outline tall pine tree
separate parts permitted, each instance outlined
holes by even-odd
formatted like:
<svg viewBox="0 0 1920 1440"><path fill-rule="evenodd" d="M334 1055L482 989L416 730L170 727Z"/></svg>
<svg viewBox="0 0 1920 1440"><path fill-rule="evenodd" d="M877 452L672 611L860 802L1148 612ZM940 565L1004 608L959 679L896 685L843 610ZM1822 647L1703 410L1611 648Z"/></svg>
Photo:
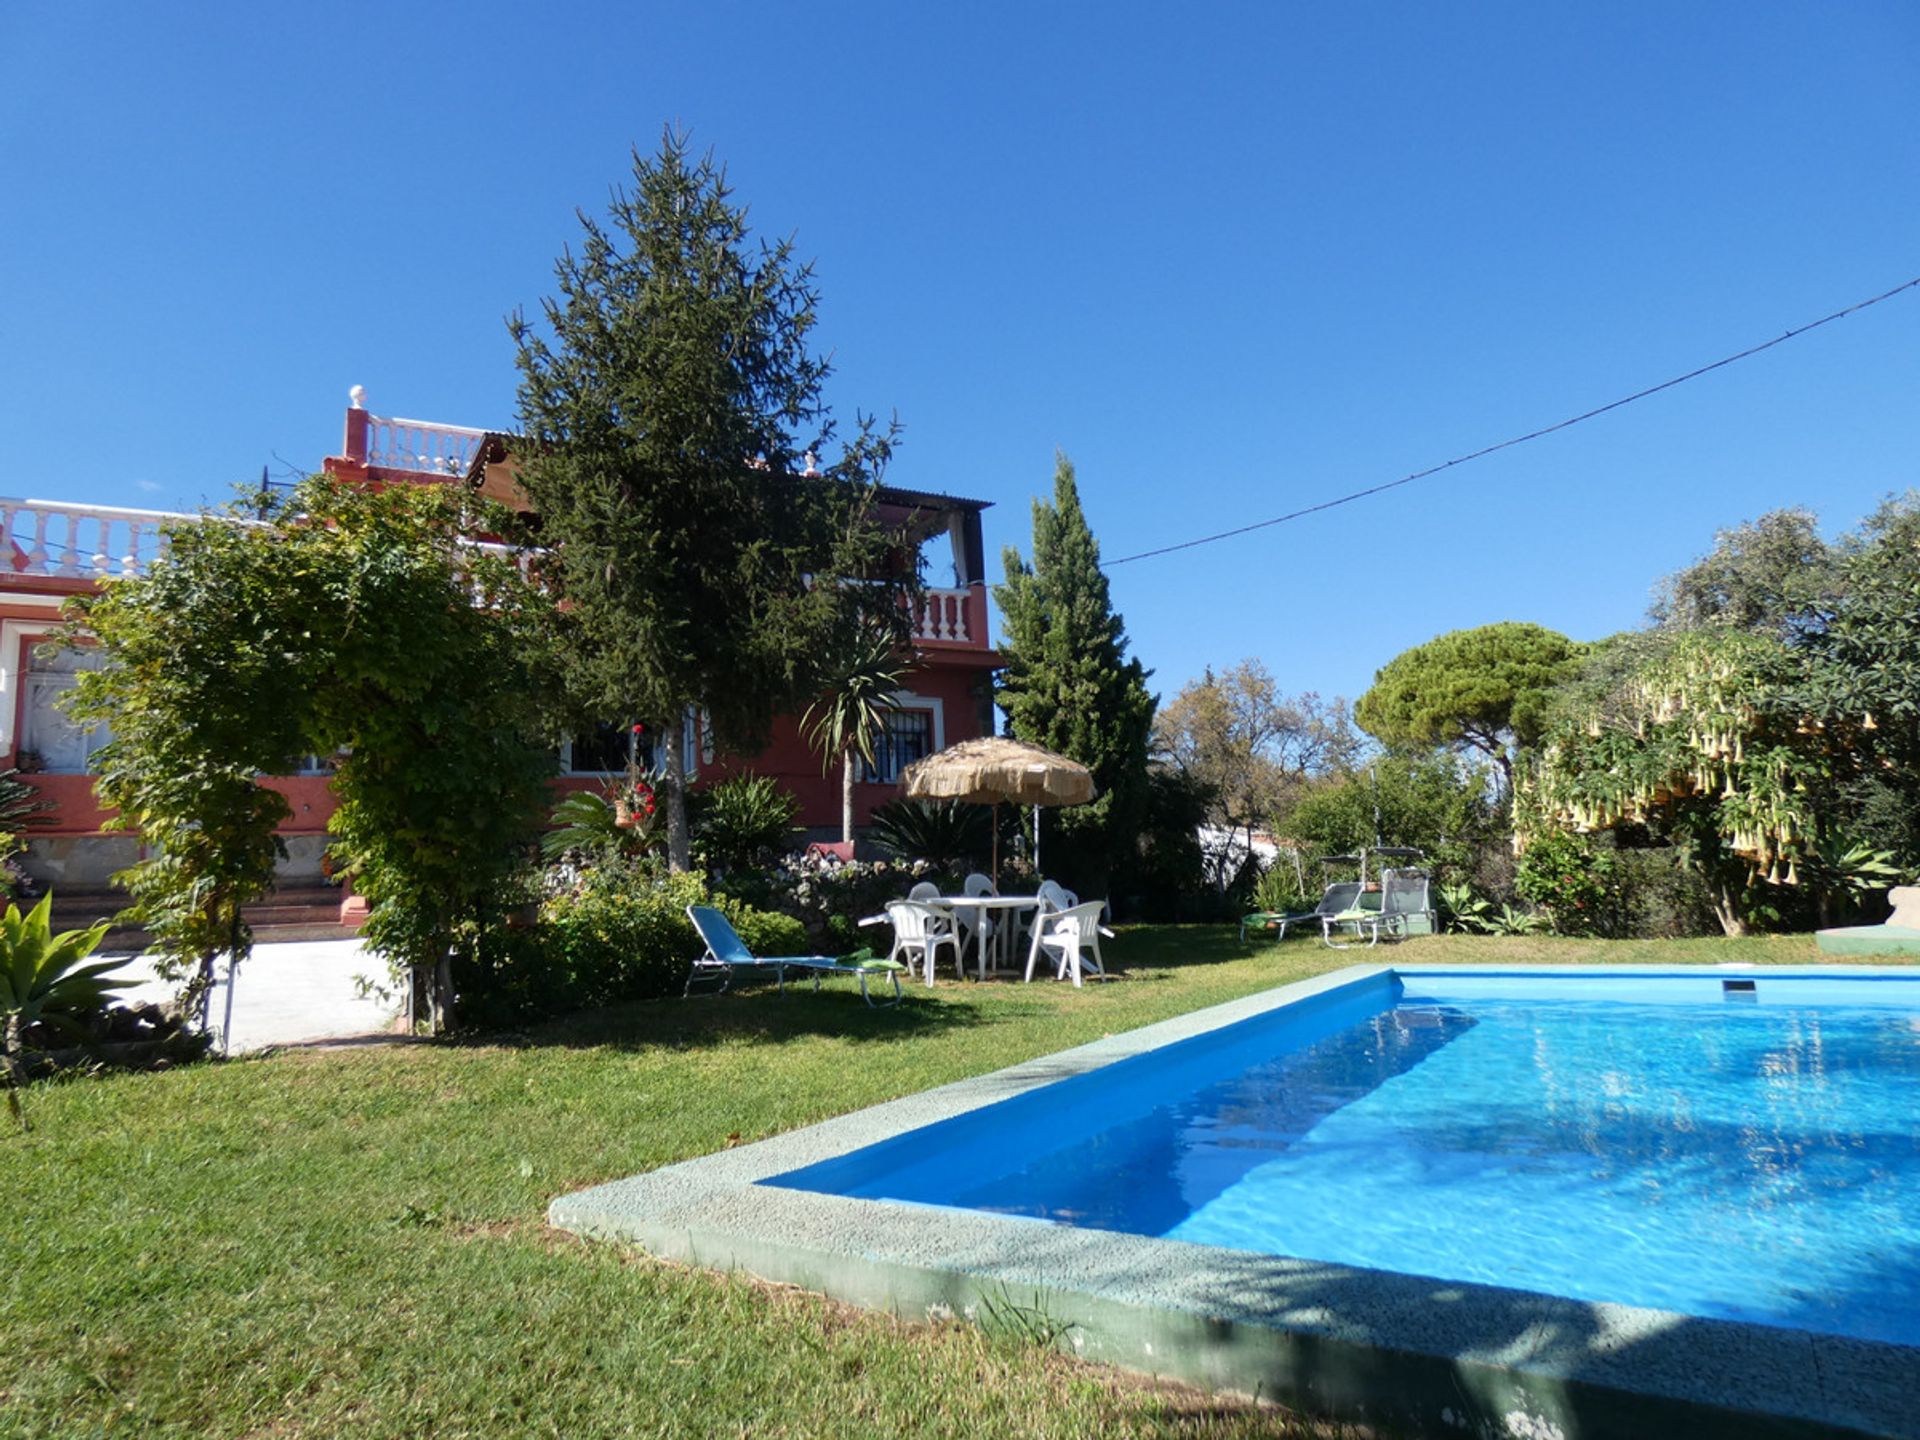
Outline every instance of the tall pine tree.
<svg viewBox="0 0 1920 1440"><path fill-rule="evenodd" d="M1098 796L1091 805L1063 811L1049 824L1057 836L1043 852L1048 870L1068 880L1082 893L1104 895L1128 883L1146 810L1150 740L1157 699L1145 686L1149 672L1128 655L1123 618L1112 609L1108 580L1100 566L1099 548L1082 511L1073 464L1064 454L1057 455L1053 503L1035 502L1032 566L1011 546L1003 552L1006 581L994 590L1005 632L1000 648L1007 661L996 694L1012 735L1074 758L1092 771Z"/></svg>
<svg viewBox="0 0 1920 1440"><path fill-rule="evenodd" d="M633 190L615 194L607 223L581 215L585 240L555 264L560 297L544 302L545 337L520 314L510 319L521 375L519 410L529 449L520 477L539 515L545 583L560 597L567 685L577 704L602 720L646 722L664 733L669 860L678 868L689 863L683 754L686 715L703 706L721 747L750 754L764 743L774 716L819 694L842 656L876 628L907 637L906 578L885 563L892 540L871 520L873 489L891 444L865 422L825 477L805 473L834 430L820 392L830 367L807 347L817 303L810 267L795 261L790 242L750 245L747 221L712 158L692 159L685 137L668 131L656 157L634 156Z"/></svg>

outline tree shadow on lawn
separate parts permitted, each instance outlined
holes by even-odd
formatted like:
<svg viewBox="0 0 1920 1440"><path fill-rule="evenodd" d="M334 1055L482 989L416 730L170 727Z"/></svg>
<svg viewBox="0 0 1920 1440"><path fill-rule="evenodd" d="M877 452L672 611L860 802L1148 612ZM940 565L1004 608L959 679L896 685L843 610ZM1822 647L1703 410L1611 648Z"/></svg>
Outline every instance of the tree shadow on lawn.
<svg viewBox="0 0 1920 1440"><path fill-rule="evenodd" d="M770 983L741 986L720 994L630 1003L581 1012L514 1031L477 1032L450 1037L445 1043L472 1046L696 1050L746 1043L776 1045L817 1038L887 1043L994 1023L975 1005L945 1001L903 984L904 998L896 1005L870 1007L849 987L834 988L830 980L817 992L792 986L782 995Z"/></svg>
<svg viewBox="0 0 1920 1440"><path fill-rule="evenodd" d="M1235 925L1144 925L1124 927L1105 947L1113 970L1144 979L1140 972L1178 970L1274 956L1292 959L1308 952L1307 936L1277 942L1264 935L1251 935L1242 943ZM1310 938L1312 951L1322 949L1317 935ZM1329 958L1339 953L1328 951Z"/></svg>

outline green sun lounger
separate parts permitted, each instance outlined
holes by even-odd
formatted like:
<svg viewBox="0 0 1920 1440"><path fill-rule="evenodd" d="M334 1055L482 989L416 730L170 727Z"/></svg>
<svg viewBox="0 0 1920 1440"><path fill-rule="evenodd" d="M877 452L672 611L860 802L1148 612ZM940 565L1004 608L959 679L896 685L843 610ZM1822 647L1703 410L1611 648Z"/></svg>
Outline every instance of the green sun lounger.
<svg viewBox="0 0 1920 1440"><path fill-rule="evenodd" d="M1250 930L1273 930L1276 940L1284 939L1289 927L1311 921L1318 922L1343 913L1358 903L1363 887L1359 882L1340 882L1327 886L1316 907L1308 911L1289 914L1278 912L1254 912L1243 917L1240 929L1240 939L1244 943Z"/></svg>
<svg viewBox="0 0 1920 1440"><path fill-rule="evenodd" d="M738 972L772 972L782 993L787 972L792 969L811 975L816 991L824 974L843 974L857 978L863 998L869 1006L892 1005L902 998L898 976L905 967L896 961L874 957L870 949L839 957L817 956L760 957L753 955L722 912L712 906L691 905L686 908L689 919L707 947L705 953L693 962L684 994L691 996L697 983L704 979L719 981L703 994L724 992ZM869 979L877 974L886 976L892 987L891 999L876 1000L869 988Z"/></svg>

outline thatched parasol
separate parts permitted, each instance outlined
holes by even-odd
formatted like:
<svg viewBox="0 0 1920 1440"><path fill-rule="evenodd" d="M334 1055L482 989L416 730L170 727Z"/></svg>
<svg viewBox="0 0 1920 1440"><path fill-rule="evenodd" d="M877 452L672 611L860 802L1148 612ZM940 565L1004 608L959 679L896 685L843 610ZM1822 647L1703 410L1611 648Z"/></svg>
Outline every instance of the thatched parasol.
<svg viewBox="0 0 1920 1440"><path fill-rule="evenodd" d="M1075 761L1013 738L988 736L964 741L910 765L902 775L906 795L919 799L952 799L995 805L996 817L993 829L993 873L997 884L997 805L1002 802L1050 807L1084 804L1094 799L1094 786L1089 770Z"/></svg>

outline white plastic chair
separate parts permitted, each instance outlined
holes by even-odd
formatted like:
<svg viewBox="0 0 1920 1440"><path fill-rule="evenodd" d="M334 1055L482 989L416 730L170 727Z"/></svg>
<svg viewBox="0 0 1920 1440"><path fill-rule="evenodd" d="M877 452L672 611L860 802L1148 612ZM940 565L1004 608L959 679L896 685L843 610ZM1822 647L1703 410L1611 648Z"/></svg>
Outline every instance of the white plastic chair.
<svg viewBox="0 0 1920 1440"><path fill-rule="evenodd" d="M1019 930L1018 943L1030 949L1033 937L1039 930L1043 917L1070 908L1068 894L1055 880L1043 879L1037 888L1036 897L1039 903L1034 909L1021 912L1018 917Z"/></svg>
<svg viewBox="0 0 1920 1440"><path fill-rule="evenodd" d="M1093 901L1050 913L1043 911L1036 921L1037 929L1030 949L1025 979L1030 982L1039 956L1043 951L1056 958L1056 979L1070 975L1075 987L1081 986L1083 973L1105 974L1098 940L1103 934L1111 938L1112 932L1103 929L1099 921L1105 902Z"/></svg>
<svg viewBox="0 0 1920 1440"><path fill-rule="evenodd" d="M942 944L951 948L957 974L964 977L964 953L953 913L943 907L912 899L890 902L885 909L894 929L894 944L889 958L906 964L911 969L918 962L926 984L932 986L937 953Z"/></svg>
<svg viewBox="0 0 1920 1440"><path fill-rule="evenodd" d="M933 882L924 880L915 884L909 891L908 899L915 902L937 901L940 895L939 887Z"/></svg>
<svg viewBox="0 0 1920 1440"><path fill-rule="evenodd" d="M984 927L984 934L989 944L993 945L998 963L1000 933L994 919L984 911L970 908L956 908L956 914L970 941L976 937L975 925ZM969 873L964 882L963 893L969 897L998 896L998 891L991 878L979 872Z"/></svg>

